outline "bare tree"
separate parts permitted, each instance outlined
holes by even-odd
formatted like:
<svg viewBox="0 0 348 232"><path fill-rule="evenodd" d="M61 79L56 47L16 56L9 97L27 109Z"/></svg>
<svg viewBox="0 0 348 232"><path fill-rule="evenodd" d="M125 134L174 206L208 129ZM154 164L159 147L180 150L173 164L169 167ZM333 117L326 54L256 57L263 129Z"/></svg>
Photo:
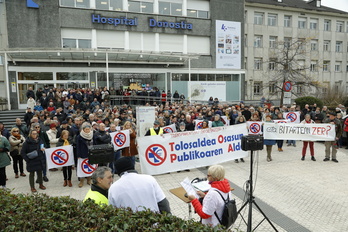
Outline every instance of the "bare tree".
<svg viewBox="0 0 348 232"><path fill-rule="evenodd" d="M285 82L290 81L292 85L298 89L297 93L293 88L290 92L296 96L301 96L301 92L306 92L310 89L316 89L320 86L314 75L319 67L319 61L314 64L306 65L306 59L309 55L307 46L310 39L293 39L289 38L289 39L275 43L273 47L269 51L269 60L265 61L268 65L267 70L264 74L266 81L268 78L268 82L263 86L270 89L270 95L280 96L280 106L283 106L284 96L284 89L283 87ZM299 91L301 87L302 91Z"/></svg>

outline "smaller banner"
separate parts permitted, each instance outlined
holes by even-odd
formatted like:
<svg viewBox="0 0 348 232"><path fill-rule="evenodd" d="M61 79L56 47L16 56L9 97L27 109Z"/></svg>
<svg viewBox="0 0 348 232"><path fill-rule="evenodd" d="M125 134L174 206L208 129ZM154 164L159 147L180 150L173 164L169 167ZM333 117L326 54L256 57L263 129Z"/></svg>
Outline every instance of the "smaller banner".
<svg viewBox="0 0 348 232"><path fill-rule="evenodd" d="M284 123L264 123L264 139L287 140L293 140L316 141L334 141L336 136L335 129L335 125L329 124L306 124Z"/></svg>
<svg viewBox="0 0 348 232"><path fill-rule="evenodd" d="M82 158L78 158L77 173L77 177L87 177L91 176L98 166L97 164L89 164L89 162L88 158L84 159Z"/></svg>
<svg viewBox="0 0 348 232"><path fill-rule="evenodd" d="M225 121L224 125L225 123L225 126L229 126L230 125L230 121L227 116L221 116L221 118Z"/></svg>
<svg viewBox="0 0 348 232"><path fill-rule="evenodd" d="M205 120L194 120L195 126L195 130L198 130L203 129L203 121ZM211 128L212 126L212 121L208 121L208 127Z"/></svg>
<svg viewBox="0 0 348 232"><path fill-rule="evenodd" d="M259 121L247 121L247 125L248 131L249 134L254 135L262 134L262 126L263 122Z"/></svg>
<svg viewBox="0 0 348 232"><path fill-rule="evenodd" d="M64 146L51 148L45 149L46 156L47 166L48 169L74 165L74 160L73 147L70 145L66 146Z"/></svg>
<svg viewBox="0 0 348 232"><path fill-rule="evenodd" d="M283 118L288 120L292 123L300 123L300 112L286 112L284 113L283 114Z"/></svg>
<svg viewBox="0 0 348 232"><path fill-rule="evenodd" d="M172 133L177 132L175 124L170 124L172 125L169 125L161 128L163 129L165 133Z"/></svg>
<svg viewBox="0 0 348 232"><path fill-rule="evenodd" d="M114 146L114 150L118 150L123 148L131 146L130 145L130 139L129 130L122 130L122 131L110 133L111 138L113 146Z"/></svg>
<svg viewBox="0 0 348 232"><path fill-rule="evenodd" d="M290 123L291 121L287 119L281 119L277 120L272 120L276 123Z"/></svg>

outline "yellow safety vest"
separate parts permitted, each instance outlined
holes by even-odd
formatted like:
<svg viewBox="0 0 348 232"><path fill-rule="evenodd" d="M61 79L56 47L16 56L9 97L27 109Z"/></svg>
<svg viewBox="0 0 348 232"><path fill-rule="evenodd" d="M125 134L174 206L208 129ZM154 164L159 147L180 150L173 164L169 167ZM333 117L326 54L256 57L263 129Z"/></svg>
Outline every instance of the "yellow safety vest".
<svg viewBox="0 0 348 232"><path fill-rule="evenodd" d="M95 201L95 203L101 206L103 206L105 203L106 207L109 203L107 198L102 194L97 191L93 191L90 189L86 195L84 200L82 201L84 202L88 199L90 198L91 199Z"/></svg>
<svg viewBox="0 0 348 232"><path fill-rule="evenodd" d="M150 133L151 137L153 135L160 135L164 133L163 129L161 127L158 134L156 132L154 129L155 128L150 128Z"/></svg>

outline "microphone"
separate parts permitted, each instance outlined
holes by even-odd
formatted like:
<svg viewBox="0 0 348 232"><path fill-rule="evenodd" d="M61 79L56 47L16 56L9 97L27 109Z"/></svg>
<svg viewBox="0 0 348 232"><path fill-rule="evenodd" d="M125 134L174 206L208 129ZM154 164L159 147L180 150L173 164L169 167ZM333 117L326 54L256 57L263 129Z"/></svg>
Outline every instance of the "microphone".
<svg viewBox="0 0 348 232"><path fill-rule="evenodd" d="M203 181L206 181L208 179L206 178L197 178L199 177L195 178L191 181L191 183L195 183Z"/></svg>

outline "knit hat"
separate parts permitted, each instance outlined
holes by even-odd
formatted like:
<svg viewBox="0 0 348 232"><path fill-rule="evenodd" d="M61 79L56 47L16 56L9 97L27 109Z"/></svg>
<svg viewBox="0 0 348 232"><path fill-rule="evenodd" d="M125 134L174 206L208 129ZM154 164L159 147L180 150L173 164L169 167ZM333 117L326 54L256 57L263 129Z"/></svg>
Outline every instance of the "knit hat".
<svg viewBox="0 0 348 232"><path fill-rule="evenodd" d="M154 123L154 125L160 125L160 122L157 120L155 120Z"/></svg>
<svg viewBox="0 0 348 232"><path fill-rule="evenodd" d="M119 175L124 172L130 170L135 170L134 165L132 160L131 157L121 157L120 159L116 160L115 164L114 162L115 168L116 170L118 175Z"/></svg>

